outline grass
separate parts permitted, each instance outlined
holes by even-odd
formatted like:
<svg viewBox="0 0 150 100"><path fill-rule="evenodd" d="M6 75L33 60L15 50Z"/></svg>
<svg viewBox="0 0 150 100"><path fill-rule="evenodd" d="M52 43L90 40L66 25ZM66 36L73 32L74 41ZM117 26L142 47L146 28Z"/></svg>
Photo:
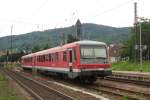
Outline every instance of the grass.
<svg viewBox="0 0 150 100"><path fill-rule="evenodd" d="M17 100L17 97L8 84L8 82L5 76L1 74L0 75L0 100Z"/></svg>
<svg viewBox="0 0 150 100"><path fill-rule="evenodd" d="M13 88L14 87L10 86L11 82L10 84L6 77L2 74L0 72L0 100L21 100L19 99L23 97L18 96L13 89Z"/></svg>
<svg viewBox="0 0 150 100"><path fill-rule="evenodd" d="M123 99L124 100L133 100L128 96L124 96Z"/></svg>
<svg viewBox="0 0 150 100"><path fill-rule="evenodd" d="M112 69L111 67L112 70L125 71L140 71L141 68L139 62L137 63L132 62L128 61L118 61L120 62L112 63ZM150 72L150 61L144 61L143 64L142 68L143 72Z"/></svg>
<svg viewBox="0 0 150 100"><path fill-rule="evenodd" d="M20 63L16 62L11 62L13 63L10 62L6 63L5 61L4 66L5 67L11 69L15 67L15 68L19 68L21 66Z"/></svg>

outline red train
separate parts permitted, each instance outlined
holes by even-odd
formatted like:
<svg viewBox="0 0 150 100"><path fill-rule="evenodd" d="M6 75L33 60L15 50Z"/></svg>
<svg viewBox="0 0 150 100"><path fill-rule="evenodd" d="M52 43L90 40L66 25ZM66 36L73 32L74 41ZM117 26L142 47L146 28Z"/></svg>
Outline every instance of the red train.
<svg viewBox="0 0 150 100"><path fill-rule="evenodd" d="M94 82L95 81L97 77L104 77L112 74L111 70L109 69L110 65L108 59L108 53L106 44L102 42L92 41L86 40L82 40L84 41L79 41L67 44L53 48L52 48L34 53L29 54L22 57L22 61L21 61L23 69L30 69L35 68L42 71L52 74L55 74L73 79L81 79L85 81L86 80L90 82Z"/></svg>

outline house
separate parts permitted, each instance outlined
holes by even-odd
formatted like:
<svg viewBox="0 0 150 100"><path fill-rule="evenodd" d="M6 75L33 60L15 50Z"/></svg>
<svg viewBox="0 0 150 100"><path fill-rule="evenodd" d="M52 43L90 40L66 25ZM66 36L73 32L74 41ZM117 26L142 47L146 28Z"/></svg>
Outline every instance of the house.
<svg viewBox="0 0 150 100"><path fill-rule="evenodd" d="M110 62L116 62L120 60L120 53L122 46L122 44L116 43L112 43L114 44L110 44L108 47L110 59Z"/></svg>

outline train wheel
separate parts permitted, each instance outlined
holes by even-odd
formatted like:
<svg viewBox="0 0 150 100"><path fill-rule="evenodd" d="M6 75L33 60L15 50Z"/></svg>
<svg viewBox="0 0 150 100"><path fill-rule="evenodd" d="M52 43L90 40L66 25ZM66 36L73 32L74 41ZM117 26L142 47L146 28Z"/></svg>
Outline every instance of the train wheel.
<svg viewBox="0 0 150 100"><path fill-rule="evenodd" d="M85 79L84 77L78 77L73 80L78 83L84 84L86 80Z"/></svg>
<svg viewBox="0 0 150 100"><path fill-rule="evenodd" d="M89 84L93 84L96 80L96 77L90 77L87 79Z"/></svg>
<svg viewBox="0 0 150 100"><path fill-rule="evenodd" d="M77 78L78 82L80 82L82 84L86 83L91 84L92 84L96 81L96 77L79 77Z"/></svg>

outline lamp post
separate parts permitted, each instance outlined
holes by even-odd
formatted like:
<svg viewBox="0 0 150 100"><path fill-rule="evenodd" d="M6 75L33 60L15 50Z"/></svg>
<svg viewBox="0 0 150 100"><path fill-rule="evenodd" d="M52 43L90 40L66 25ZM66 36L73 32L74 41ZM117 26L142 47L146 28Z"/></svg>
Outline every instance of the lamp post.
<svg viewBox="0 0 150 100"><path fill-rule="evenodd" d="M139 26L140 36L140 72L144 71L143 70L142 65L142 59L143 61L142 56L142 50L143 52L142 47L142 35L141 26L141 22L139 22Z"/></svg>
<svg viewBox="0 0 150 100"><path fill-rule="evenodd" d="M142 17L137 17L138 20L139 18L139 28L140 42L139 48L140 50L140 72L144 71L143 70L143 57L142 59L143 53L142 55L143 50L142 39L142 25L141 24L143 19L144 21L144 18Z"/></svg>
<svg viewBox="0 0 150 100"><path fill-rule="evenodd" d="M11 37L10 35L11 39L11 45L10 49L11 53L10 54L10 58L11 68L12 66L12 41L13 43L12 37L13 39L12 35L13 31L13 25L12 23L11 30Z"/></svg>

